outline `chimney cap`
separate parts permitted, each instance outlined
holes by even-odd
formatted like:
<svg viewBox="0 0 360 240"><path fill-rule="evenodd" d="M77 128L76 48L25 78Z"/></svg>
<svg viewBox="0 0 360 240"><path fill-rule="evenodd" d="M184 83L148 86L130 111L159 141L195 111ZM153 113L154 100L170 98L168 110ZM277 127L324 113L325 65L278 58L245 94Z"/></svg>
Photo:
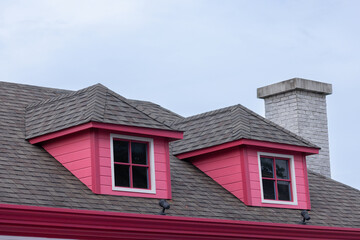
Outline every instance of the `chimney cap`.
<svg viewBox="0 0 360 240"><path fill-rule="evenodd" d="M288 80L262 87L257 89L257 97L262 99L275 95L295 90L301 90L306 91L313 92L326 95L332 94L332 85L330 84L316 81L299 78L293 78Z"/></svg>

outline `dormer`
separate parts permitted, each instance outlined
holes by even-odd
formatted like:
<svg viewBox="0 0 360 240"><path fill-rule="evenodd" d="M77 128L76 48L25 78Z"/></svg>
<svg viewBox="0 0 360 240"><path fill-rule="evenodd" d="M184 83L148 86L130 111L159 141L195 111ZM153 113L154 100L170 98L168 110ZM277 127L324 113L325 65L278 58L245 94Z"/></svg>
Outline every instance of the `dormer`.
<svg viewBox="0 0 360 240"><path fill-rule="evenodd" d="M225 108L183 119L175 122L175 126L185 130L184 139L170 143L173 154L179 158L190 162L222 186L247 205L252 206L303 209L311 209L307 176L306 155L318 154L319 148L306 140L269 121L239 104L231 107Z"/></svg>
<svg viewBox="0 0 360 240"><path fill-rule="evenodd" d="M171 187L169 153L169 142L181 139L183 135L182 131L172 127L164 120L151 113L151 109L142 109L138 106L140 102L127 99L98 84L91 87L33 104L26 108L26 138L30 143L41 146L90 189L95 193L125 196L171 199ZM164 108L164 115L169 114ZM151 104L145 102L145 106Z"/></svg>

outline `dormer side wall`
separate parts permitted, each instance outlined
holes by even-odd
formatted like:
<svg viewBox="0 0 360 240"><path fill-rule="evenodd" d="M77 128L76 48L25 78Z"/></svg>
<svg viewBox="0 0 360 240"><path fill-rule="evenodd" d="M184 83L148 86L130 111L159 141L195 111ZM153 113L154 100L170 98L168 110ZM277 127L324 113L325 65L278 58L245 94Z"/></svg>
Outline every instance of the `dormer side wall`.
<svg viewBox="0 0 360 240"><path fill-rule="evenodd" d="M170 165L169 144L170 138L159 136L139 134L121 131L104 129L90 128L45 141L41 142L41 146L51 155L73 174L77 178L96 194L103 194L123 196L166 199L171 199L171 182ZM148 188L124 187L119 187L115 182L115 165L113 157L113 141L118 138L122 141L133 141L138 142L144 139L148 142L148 148L147 152L148 158L147 172ZM133 165L132 169L142 167L138 165ZM130 178L132 177L132 173L130 173Z"/></svg>
<svg viewBox="0 0 360 240"><path fill-rule="evenodd" d="M241 152L239 147L235 147L223 150L203 155L196 157L190 159L191 163L226 189L238 198L244 202L245 202L244 196L243 177L243 171L241 161Z"/></svg>
<svg viewBox="0 0 360 240"><path fill-rule="evenodd" d="M248 206L272 207L279 208L304 209L311 209L310 197L307 176L306 157L306 153L280 149L274 149L265 147L255 146L241 145L188 158L191 163L223 187ZM274 162L279 160L288 162L289 177L287 181L290 183L289 194L291 195L289 200L283 201L279 199L269 200L264 197L264 191L261 162L261 157L273 158ZM278 181L274 176L274 183L284 183L284 180L279 178ZM274 175L276 173L274 168Z"/></svg>
<svg viewBox="0 0 360 240"><path fill-rule="evenodd" d="M90 189L93 190L92 175L92 158L91 141L91 137L90 130L87 130L72 134L42 143L42 147L57 160L74 175Z"/></svg>

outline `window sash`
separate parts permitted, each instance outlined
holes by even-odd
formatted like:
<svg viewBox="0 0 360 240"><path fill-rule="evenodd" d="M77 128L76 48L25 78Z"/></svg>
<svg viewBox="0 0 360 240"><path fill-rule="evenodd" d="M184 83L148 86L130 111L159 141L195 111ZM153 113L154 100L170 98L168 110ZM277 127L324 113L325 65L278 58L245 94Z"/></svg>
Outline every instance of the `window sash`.
<svg viewBox="0 0 360 240"><path fill-rule="evenodd" d="M149 153L149 143L144 141L132 140L118 138L114 138L112 143L113 145L115 141L121 141L128 142L128 153L129 161L128 163L122 162L116 162L114 158L114 160L113 164L116 165L122 165L129 166L129 179L130 185L129 187L123 186L116 186L115 184L115 187L127 188L138 189L142 189L146 190L151 189L151 180L150 182L151 177ZM142 143L146 145L146 163L148 164L136 164L132 163L132 151L131 146L133 142L140 143ZM133 181L134 183L133 174L133 166L138 167L143 167L147 169L147 188L137 188L133 187ZM115 171L113 171L114 176L113 176L115 179Z"/></svg>
<svg viewBox="0 0 360 240"><path fill-rule="evenodd" d="M261 159L264 158L272 159L273 177L274 178L267 177L263 177L262 175L262 171L260 171L261 179L266 180L270 180L274 181L274 182L275 188L274 186L275 194L275 199L271 199L265 198L264 193L265 192L263 188L263 196L265 200L270 200L283 201L290 202L293 200L293 196L291 180L290 161L290 159L286 158L270 156L261 155L260 158L260 165L261 163ZM277 175L276 164L276 160L286 160L287 162L288 179L286 179L278 178ZM290 184L289 183L290 200L279 200L278 183L279 182L289 182ZM261 183L264 189L263 183L262 181ZM261 164L260 169L262 169L262 165Z"/></svg>

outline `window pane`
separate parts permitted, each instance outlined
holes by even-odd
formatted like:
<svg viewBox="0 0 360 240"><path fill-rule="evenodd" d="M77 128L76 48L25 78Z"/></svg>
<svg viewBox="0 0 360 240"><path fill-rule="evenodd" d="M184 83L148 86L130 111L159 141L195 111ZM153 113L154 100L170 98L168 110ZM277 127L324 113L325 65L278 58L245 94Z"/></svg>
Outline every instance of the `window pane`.
<svg viewBox="0 0 360 240"><path fill-rule="evenodd" d="M263 184L263 189L264 199L275 199L276 195L275 197L275 185L273 180L266 180L264 179L262 180Z"/></svg>
<svg viewBox="0 0 360 240"><path fill-rule="evenodd" d="M265 158L261 157L261 165L262 177L270 178L274 178L273 171L273 159L269 158Z"/></svg>
<svg viewBox="0 0 360 240"><path fill-rule="evenodd" d="M148 168L146 167L142 167L134 166L132 167L133 181L133 187L138 188L143 188L147 189L148 187Z"/></svg>
<svg viewBox="0 0 360 240"><path fill-rule="evenodd" d="M114 160L115 162L119 162L128 163L129 161L128 151L129 147L129 143L125 141L121 141L115 140L113 141L114 155Z"/></svg>
<svg viewBox="0 0 360 240"><path fill-rule="evenodd" d="M282 160L276 159L276 172L277 178L282 179L289 179L289 175L288 162L287 160Z"/></svg>
<svg viewBox="0 0 360 240"><path fill-rule="evenodd" d="M290 187L290 182L280 181L277 182L277 183L279 198L279 200L284 200L289 201L291 200Z"/></svg>
<svg viewBox="0 0 360 240"><path fill-rule="evenodd" d="M114 164L115 174L115 186L128 187L130 187L130 183L129 178L130 178L129 173L129 167L128 165Z"/></svg>
<svg viewBox="0 0 360 240"><path fill-rule="evenodd" d="M132 163L135 164L142 164L146 165L147 163L147 144L143 143L133 142L131 143L132 159Z"/></svg>

